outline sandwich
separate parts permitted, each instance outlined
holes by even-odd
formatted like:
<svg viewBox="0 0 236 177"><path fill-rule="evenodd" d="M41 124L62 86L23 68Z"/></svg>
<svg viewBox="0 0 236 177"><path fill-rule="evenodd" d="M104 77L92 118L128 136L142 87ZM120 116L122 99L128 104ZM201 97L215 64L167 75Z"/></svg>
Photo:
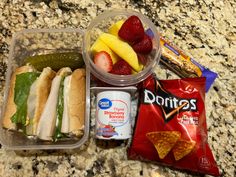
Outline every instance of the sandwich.
<svg viewBox="0 0 236 177"><path fill-rule="evenodd" d="M50 89L51 81L55 74L49 67L44 69L41 73L37 72L32 66L27 65L17 68L11 77L10 86L7 102L5 113L3 119L3 127L7 129L14 130L20 130L29 135L34 135L36 132L38 122L41 115L41 111L44 107Z"/></svg>
<svg viewBox="0 0 236 177"><path fill-rule="evenodd" d="M86 92L85 83L86 83L85 76L85 70L83 69L77 69L69 76L65 78L64 83L64 91L63 89L64 97L64 107L62 123L61 130L62 133L66 133L73 134L77 136L81 136L83 132L84 125L85 103L85 96Z"/></svg>
<svg viewBox="0 0 236 177"><path fill-rule="evenodd" d="M56 74L51 68L47 67L48 68L44 68L42 72L38 78L34 81L30 88L30 89L27 101L27 119L26 134L29 135L36 135L38 124L43 110L45 106L46 102L48 98L51 87L52 80L55 76Z"/></svg>
<svg viewBox="0 0 236 177"><path fill-rule="evenodd" d="M66 138L74 136L79 137L83 135L84 124L85 102L85 69L76 69L72 74L70 68L61 68L58 72L55 78L53 79L50 93L44 109L41 116L38 127L37 132L37 138L44 140L57 140L61 138Z"/></svg>
<svg viewBox="0 0 236 177"><path fill-rule="evenodd" d="M16 69L14 73L12 74L7 102L2 124L4 128L22 132L27 136L32 136L44 140L57 140L61 138L74 136L79 137L83 135L84 124L85 102L85 69L78 69L73 72L67 67L60 69L57 73L49 67L45 68L40 72L36 71L32 66L27 65Z"/></svg>
<svg viewBox="0 0 236 177"><path fill-rule="evenodd" d="M11 130L16 130L16 125L11 119L16 112L17 108L17 106L14 101L15 89L14 90L16 83L16 76L25 73L30 72L34 72L34 69L32 67L28 66L23 66L21 67L16 69L14 73L13 73L11 77L10 86L8 94L6 108L5 107L5 112L2 123L4 128Z"/></svg>

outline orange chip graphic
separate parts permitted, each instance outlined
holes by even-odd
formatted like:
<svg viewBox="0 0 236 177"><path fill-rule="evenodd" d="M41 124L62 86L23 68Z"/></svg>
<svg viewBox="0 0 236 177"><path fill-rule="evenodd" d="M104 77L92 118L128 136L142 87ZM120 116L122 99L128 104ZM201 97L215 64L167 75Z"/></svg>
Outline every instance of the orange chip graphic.
<svg viewBox="0 0 236 177"><path fill-rule="evenodd" d="M156 132L150 132L146 134L147 138L152 142L156 149L160 158L160 159L164 159L165 157L171 150L174 146L180 137L181 135L182 134L178 131L160 131Z"/></svg>
<svg viewBox="0 0 236 177"><path fill-rule="evenodd" d="M189 154L193 149L196 143L195 141L188 141L180 139L176 144L173 149L174 150L172 150L176 161L180 160L181 159L185 156Z"/></svg>

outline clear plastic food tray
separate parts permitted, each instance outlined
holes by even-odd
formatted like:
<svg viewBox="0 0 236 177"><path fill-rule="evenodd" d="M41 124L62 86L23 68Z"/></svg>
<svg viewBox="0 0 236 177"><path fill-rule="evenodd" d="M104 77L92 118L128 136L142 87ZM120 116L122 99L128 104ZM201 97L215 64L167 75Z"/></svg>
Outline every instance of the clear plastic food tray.
<svg viewBox="0 0 236 177"><path fill-rule="evenodd" d="M2 119L4 114L8 92L10 85L10 79L12 72L17 67L22 65L25 57L30 56L41 54L45 54L58 52L75 51L80 52L82 49L82 44L83 32L78 29L32 29L30 30L24 30L15 34L12 41L8 62L6 77L6 80L4 96L4 101L2 106L0 124L0 141L2 145L8 149L18 150L35 149L68 149L77 148L84 144L88 138L89 134L90 105L90 73L88 69L86 69L86 101L85 120L84 133L81 139L77 140L69 140L53 142L46 142L28 138L22 134L12 131L7 130L2 127Z"/></svg>

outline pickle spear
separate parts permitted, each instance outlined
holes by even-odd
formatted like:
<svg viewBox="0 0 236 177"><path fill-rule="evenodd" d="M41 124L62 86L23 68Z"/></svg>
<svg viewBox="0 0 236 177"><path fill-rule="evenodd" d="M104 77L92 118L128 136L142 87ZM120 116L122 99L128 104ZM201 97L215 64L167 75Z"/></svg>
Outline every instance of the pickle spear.
<svg viewBox="0 0 236 177"><path fill-rule="evenodd" d="M81 53L73 52L65 52L63 53L56 53L40 55L30 56L26 58L25 59L25 64L29 63L39 71L41 71L46 67L50 67L55 71L56 71L64 67L69 67L73 70L79 68L81 68L84 64L83 58Z"/></svg>

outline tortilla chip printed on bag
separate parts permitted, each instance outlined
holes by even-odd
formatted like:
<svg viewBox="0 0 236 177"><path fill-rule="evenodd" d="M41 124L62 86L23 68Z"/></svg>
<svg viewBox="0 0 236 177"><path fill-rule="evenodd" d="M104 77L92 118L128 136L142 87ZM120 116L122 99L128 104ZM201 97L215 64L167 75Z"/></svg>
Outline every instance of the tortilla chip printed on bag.
<svg viewBox="0 0 236 177"><path fill-rule="evenodd" d="M139 108L134 133L131 144L128 150L128 158L135 160L152 161L179 169L183 169L199 173L208 174L216 176L219 176L219 171L211 151L207 142L207 130L205 110L204 100L205 98L205 83L206 79L202 77L171 80L158 80L154 75L151 76L141 83Z"/></svg>
<svg viewBox="0 0 236 177"><path fill-rule="evenodd" d="M172 150L176 161L180 160L181 159L185 156L189 154L193 149L196 143L195 141L189 141L183 140L179 140L174 147L173 150Z"/></svg>
<svg viewBox="0 0 236 177"><path fill-rule="evenodd" d="M147 138L153 143L159 155L160 159L162 159L169 153L176 143L180 137L181 135L181 133L177 131L162 131L158 132L150 132L146 134Z"/></svg>

